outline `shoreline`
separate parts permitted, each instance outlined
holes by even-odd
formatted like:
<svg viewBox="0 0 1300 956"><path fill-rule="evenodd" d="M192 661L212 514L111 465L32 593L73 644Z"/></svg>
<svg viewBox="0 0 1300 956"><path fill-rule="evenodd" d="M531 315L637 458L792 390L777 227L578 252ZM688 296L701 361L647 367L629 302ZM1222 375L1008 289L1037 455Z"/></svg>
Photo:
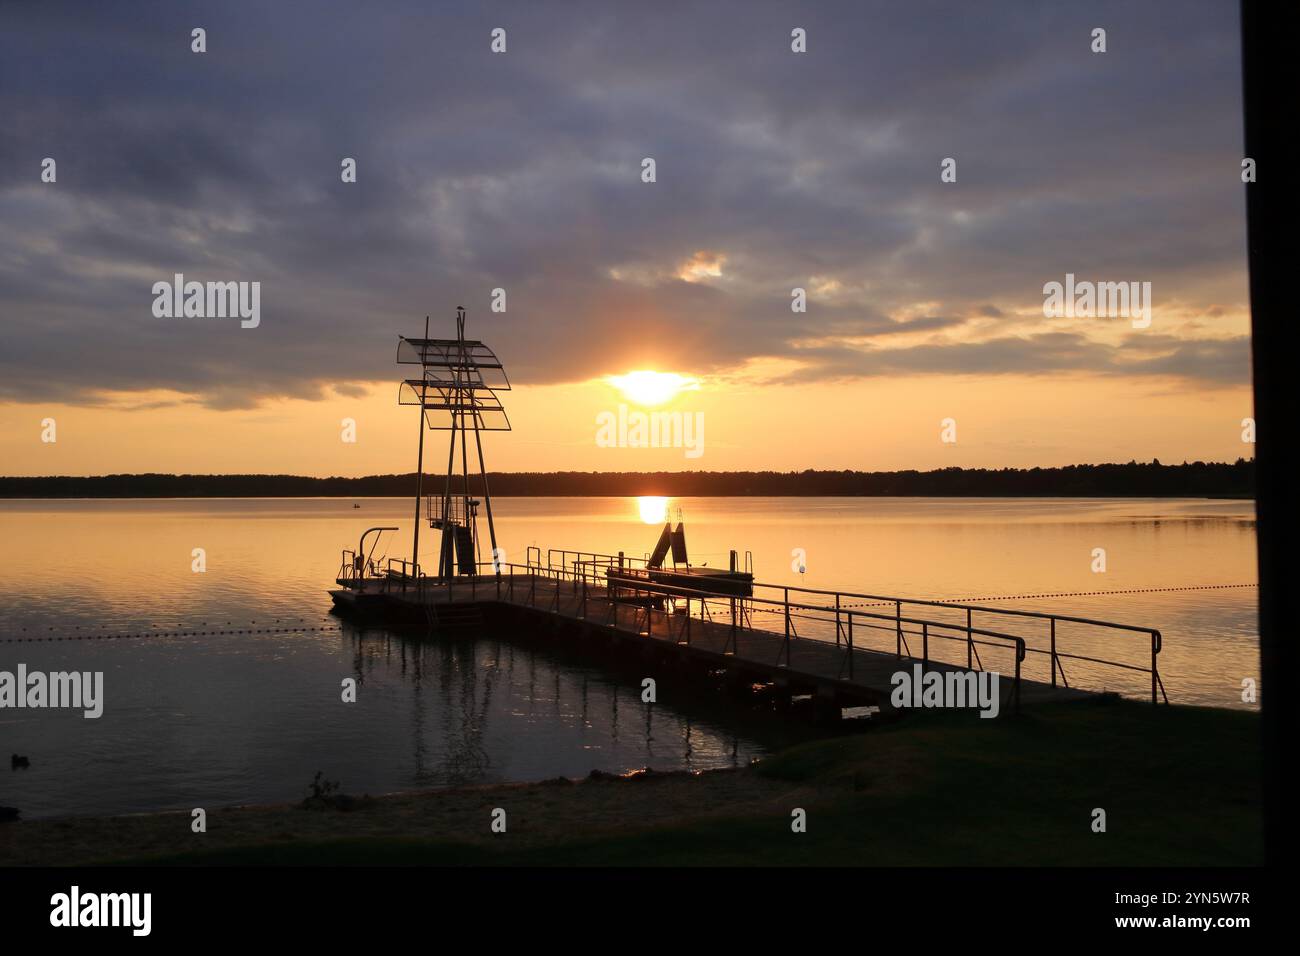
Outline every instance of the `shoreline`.
<svg viewBox="0 0 1300 956"><path fill-rule="evenodd" d="M1242 457L1232 462L1111 462L1039 467L897 469L888 471L809 469L798 471L758 470L714 471L505 471L467 478L466 493L484 495L489 482L497 497L914 497L1175 498L1226 497L1237 500L1252 498L1256 484L1254 460ZM136 473L89 476L57 475L0 476L0 497L60 498L65 497L315 497L327 493L332 497L408 497L418 478L412 473L321 477L285 474L204 474Z"/></svg>

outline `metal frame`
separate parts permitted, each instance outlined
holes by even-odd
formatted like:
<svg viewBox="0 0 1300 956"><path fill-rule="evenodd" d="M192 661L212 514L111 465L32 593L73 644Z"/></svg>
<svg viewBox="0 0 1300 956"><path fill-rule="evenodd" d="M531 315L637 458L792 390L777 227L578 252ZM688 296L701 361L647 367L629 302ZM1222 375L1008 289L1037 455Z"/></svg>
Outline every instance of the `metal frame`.
<svg viewBox="0 0 1300 956"><path fill-rule="evenodd" d="M416 580L423 575L419 568L419 537L423 491L423 450L425 429L450 432L445 482L435 511L431 494L426 511L430 525L443 531L437 578L447 582L458 573L457 555L458 541L454 528L462 527L468 530L471 577L483 564L477 521L478 500L471 496L470 485L469 439L472 432L492 555L496 554L497 542L481 436L484 431L511 431L511 425L497 393L512 388L501 361L482 341L465 339L465 309L457 307L455 339L430 339L427 316L424 338L399 337L396 360L400 364L419 364L423 375L417 379L406 379L399 385L398 404L421 407L415 503L415 524L411 562ZM460 441L460 467L457 475L456 450L458 434ZM461 487L454 491L455 478L459 478Z"/></svg>

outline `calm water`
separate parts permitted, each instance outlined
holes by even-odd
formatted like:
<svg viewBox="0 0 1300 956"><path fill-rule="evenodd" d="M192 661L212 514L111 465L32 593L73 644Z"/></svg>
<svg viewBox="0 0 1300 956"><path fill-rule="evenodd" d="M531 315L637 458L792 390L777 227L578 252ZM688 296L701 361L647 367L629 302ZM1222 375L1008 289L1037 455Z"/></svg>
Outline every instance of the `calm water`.
<svg viewBox="0 0 1300 956"><path fill-rule="evenodd" d="M644 706L634 683L518 646L506 634L453 642L409 642L373 628L362 632L327 615L340 552L371 525L394 524L403 531L387 553L409 557L411 506L407 500L294 499L0 502L1 571L8 587L0 594L0 669L104 671L106 711L97 721L66 711L0 710L0 754L26 753L33 765L23 772L0 766L0 802L39 816L296 800L318 769L355 794L655 767L663 770L740 765L784 743L769 726L735 720L706 700ZM1017 599L1006 604L1160 628L1165 636L1160 668L1171 701L1241 708L1241 681L1258 670L1253 506L1250 502L1193 500L891 499L780 499L673 499L670 513L682 509L693 561L725 566L728 548L753 551L758 580L929 598ZM657 505L633 498L503 499L495 502L499 537L510 561L523 562L529 546L643 554L654 544ZM1071 649L1141 664L1147 651L1142 639L1109 638L1099 647L1080 634ZM1074 681L1139 695L1143 681L1119 671L1089 672L1071 664ZM145 638L16 643L13 637L112 634L137 630L159 632ZM284 632L200 637L167 634L205 626ZM359 702L340 702L340 680L359 678ZM195 547L206 550L207 573L190 570ZM1106 572L1092 571L1096 547L1106 551Z"/></svg>

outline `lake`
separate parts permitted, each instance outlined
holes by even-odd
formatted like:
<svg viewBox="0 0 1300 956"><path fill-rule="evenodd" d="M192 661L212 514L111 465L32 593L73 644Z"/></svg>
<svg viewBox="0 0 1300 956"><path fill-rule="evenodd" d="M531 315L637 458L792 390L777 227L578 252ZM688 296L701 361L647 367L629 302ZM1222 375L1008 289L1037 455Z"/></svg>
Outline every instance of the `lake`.
<svg viewBox="0 0 1300 956"><path fill-rule="evenodd" d="M104 671L105 714L94 721L68 710L0 709L0 755L27 754L29 770L0 769L0 804L18 806L27 818L297 800L318 770L352 794L587 775L591 771L700 769L742 765L798 738L800 734L689 696L643 705L635 679L590 668L494 633L455 641L416 641L343 623L328 613L340 555L370 525L398 525L400 536L386 536L375 556L409 557L413 502L401 499L308 499L139 500L0 501L1 566L7 586L0 598L0 669ZM529 547L644 554L653 547L663 513L684 518L692 562L725 567L730 549L751 552L759 581L930 599L970 600L1109 620L1162 630L1161 674L1171 702L1242 708L1242 680L1259 675L1254 503L1203 499L635 498L494 499L498 538L508 561L523 563ZM1141 697L1142 676L1069 665L1072 679ZM1147 644L1120 636L1098 656L1142 662ZM424 529L421 561L432 568L437 540ZM340 681L358 680L358 702L341 702ZM200 630L240 630L254 633L194 636ZM202 549L206 571L193 571L195 549Z"/></svg>

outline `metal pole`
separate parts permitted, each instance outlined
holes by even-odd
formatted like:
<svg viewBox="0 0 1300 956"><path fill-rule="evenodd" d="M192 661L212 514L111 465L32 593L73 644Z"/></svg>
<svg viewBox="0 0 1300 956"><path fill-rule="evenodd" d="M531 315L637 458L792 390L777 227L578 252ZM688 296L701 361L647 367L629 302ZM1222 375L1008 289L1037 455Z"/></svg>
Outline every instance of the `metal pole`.
<svg viewBox="0 0 1300 956"><path fill-rule="evenodd" d="M488 479L485 467L480 431L478 425L478 417L476 411L474 430L482 480L484 502L489 531L494 567L496 569L496 560L497 544L495 534ZM500 573L498 568L495 573Z"/></svg>
<svg viewBox="0 0 1300 956"><path fill-rule="evenodd" d="M731 645L733 654L738 653L737 612L736 600L733 596L730 600L731 623L728 642L724 646L723 654L726 654L727 644Z"/></svg>
<svg viewBox="0 0 1300 956"><path fill-rule="evenodd" d="M896 657L901 659L902 653L901 605L901 601L896 600Z"/></svg>
<svg viewBox="0 0 1300 956"><path fill-rule="evenodd" d="M1018 714L1020 710L1020 692L1021 670L1021 662L1024 652L1024 645L1023 640L1018 640L1016 648L1015 679L1014 692L1015 703L1014 704L1014 713Z"/></svg>
<svg viewBox="0 0 1300 956"><path fill-rule="evenodd" d="M412 562L414 566L418 587L418 548L422 494L423 451L425 424L424 418L425 414L424 405L427 392L426 387L423 383L423 375L425 352L426 345L422 345L420 351L422 375L421 398L418 420L419 438L417 464L417 487L415 499L415 507ZM429 316L426 314L425 335L425 343L428 338ZM405 591L405 577L402 585Z"/></svg>
<svg viewBox="0 0 1300 956"><path fill-rule="evenodd" d="M848 618L847 640L849 660L849 677L851 681L854 676L854 649L853 638L854 616L850 611Z"/></svg>
<svg viewBox="0 0 1300 956"><path fill-rule="evenodd" d="M463 307L457 307L457 322L458 360L460 364L454 373L453 379L456 384L454 406L458 417L461 436L463 488L463 515L466 526L471 536L471 554L477 554L477 532L476 519L471 516L466 427L465 420L465 397L467 390L461 389L462 376L469 378L466 369L468 364L464 344L464 335L465 313ZM454 418L453 428L457 425Z"/></svg>
<svg viewBox="0 0 1300 956"><path fill-rule="evenodd" d="M1154 706L1158 704L1157 692L1158 680L1158 670L1157 657L1159 650L1159 638L1158 633L1153 631L1151 635L1151 686L1152 702Z"/></svg>
<svg viewBox="0 0 1300 956"><path fill-rule="evenodd" d="M784 590L784 622L785 626L784 647L786 654L786 665L789 666L790 662L790 629L791 625L789 601L789 590L787 586Z"/></svg>
<svg viewBox="0 0 1300 956"><path fill-rule="evenodd" d="M968 670L972 668L972 655L973 647L972 624L972 611L968 606L967 611L967 618L966 625L968 641L968 661L967 666Z"/></svg>
<svg viewBox="0 0 1300 956"><path fill-rule="evenodd" d="M453 416L452 426L450 430L449 452L446 481L442 503L442 539L439 560L439 576L449 576L454 573L454 563L448 560L447 547L447 524L449 516L451 499L451 483L454 466L454 452L456 444L456 430Z"/></svg>
<svg viewBox="0 0 1300 956"><path fill-rule="evenodd" d="M1050 657L1051 663L1051 684L1054 688L1057 684L1057 665L1056 642L1056 620L1053 616L1050 623L1051 625L1051 653Z"/></svg>
<svg viewBox="0 0 1300 956"><path fill-rule="evenodd" d="M791 622L790 618L789 591L788 586L783 593L784 617L784 625L785 639L788 644L790 634Z"/></svg>

